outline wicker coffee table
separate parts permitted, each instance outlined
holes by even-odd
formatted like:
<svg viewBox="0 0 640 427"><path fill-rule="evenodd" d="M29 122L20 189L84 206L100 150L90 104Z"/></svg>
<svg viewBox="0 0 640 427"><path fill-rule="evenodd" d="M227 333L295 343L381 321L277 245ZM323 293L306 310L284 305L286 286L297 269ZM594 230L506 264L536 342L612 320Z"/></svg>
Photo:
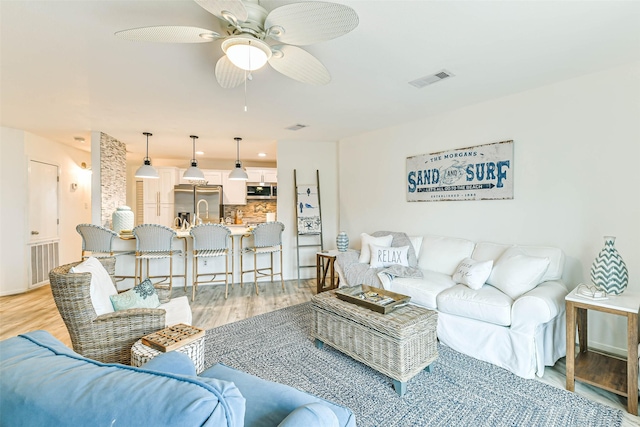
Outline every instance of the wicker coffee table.
<svg viewBox="0 0 640 427"><path fill-rule="evenodd" d="M437 320L437 312L413 305L399 307L387 314L381 314L360 306L338 299L333 290L315 295L312 299L312 309L314 316L312 335L316 340L316 346L321 349L325 343L347 355L392 378L394 388L401 397L406 391L407 381L423 370L430 371L430 365L438 357L436 332Z"/></svg>

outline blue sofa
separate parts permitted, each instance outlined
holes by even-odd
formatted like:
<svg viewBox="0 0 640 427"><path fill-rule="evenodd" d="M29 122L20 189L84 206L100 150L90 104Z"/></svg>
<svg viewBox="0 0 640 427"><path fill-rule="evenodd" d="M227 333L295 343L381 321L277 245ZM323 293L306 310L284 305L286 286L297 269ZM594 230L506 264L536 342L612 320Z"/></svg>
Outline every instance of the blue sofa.
<svg viewBox="0 0 640 427"><path fill-rule="evenodd" d="M88 359L74 352L45 331L35 331L0 341L0 426L40 426L44 425L69 426L269 426L344 426L355 427L355 417L350 410L288 386L264 380L221 364L216 365L197 376L192 362L186 355L176 352L163 353L140 368L116 364L107 364Z"/></svg>

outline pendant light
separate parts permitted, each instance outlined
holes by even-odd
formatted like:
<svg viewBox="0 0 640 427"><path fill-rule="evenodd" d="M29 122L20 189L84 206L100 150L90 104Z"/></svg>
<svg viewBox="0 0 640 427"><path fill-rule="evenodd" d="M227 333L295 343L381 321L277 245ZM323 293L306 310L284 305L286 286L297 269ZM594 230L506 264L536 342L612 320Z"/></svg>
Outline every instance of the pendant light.
<svg viewBox="0 0 640 427"><path fill-rule="evenodd" d="M198 163L195 157L195 140L198 139L198 136L192 135L189 137L192 138L193 144L193 156L191 160L191 166L183 173L183 178L190 181L199 181L204 180L204 175L202 171L197 167Z"/></svg>
<svg viewBox="0 0 640 427"><path fill-rule="evenodd" d="M135 176L137 178L141 178L158 179L159 177L157 170L151 166L151 160L148 155L148 142L149 136L152 136L152 134L148 132L142 132L146 137L146 156L143 160L143 165L136 171Z"/></svg>
<svg viewBox="0 0 640 427"><path fill-rule="evenodd" d="M248 181L248 176L246 172L242 167L241 162L239 158L239 142L243 139L239 137L234 138L237 144L237 156L235 165L235 169L231 171L228 178L231 180L241 180Z"/></svg>

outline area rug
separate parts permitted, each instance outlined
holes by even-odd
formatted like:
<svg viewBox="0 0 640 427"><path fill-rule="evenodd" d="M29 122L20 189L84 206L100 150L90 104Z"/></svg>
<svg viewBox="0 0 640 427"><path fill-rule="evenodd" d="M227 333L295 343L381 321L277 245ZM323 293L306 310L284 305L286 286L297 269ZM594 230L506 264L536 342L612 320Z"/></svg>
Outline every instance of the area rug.
<svg viewBox="0 0 640 427"><path fill-rule="evenodd" d="M461 354L443 345L438 346L439 356L429 373L423 371L408 382L406 395L400 397L394 392L391 379L326 345L321 349L316 348L310 334L312 315L309 303L304 303L209 330L206 336L206 367L219 362L266 379L289 385L350 408L355 414L358 427L377 426L563 426L622 426L622 411L594 402L575 394L532 380L522 379L503 369Z"/></svg>

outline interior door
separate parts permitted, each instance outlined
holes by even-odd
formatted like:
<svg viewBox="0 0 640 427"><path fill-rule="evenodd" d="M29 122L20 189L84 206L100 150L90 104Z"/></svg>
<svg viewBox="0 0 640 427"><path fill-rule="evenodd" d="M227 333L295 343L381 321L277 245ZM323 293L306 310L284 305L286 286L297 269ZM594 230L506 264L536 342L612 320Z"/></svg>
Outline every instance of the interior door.
<svg viewBox="0 0 640 427"><path fill-rule="evenodd" d="M36 161L30 161L29 176L29 217L30 237L29 239L31 243L43 240L54 239L58 238L58 166Z"/></svg>

